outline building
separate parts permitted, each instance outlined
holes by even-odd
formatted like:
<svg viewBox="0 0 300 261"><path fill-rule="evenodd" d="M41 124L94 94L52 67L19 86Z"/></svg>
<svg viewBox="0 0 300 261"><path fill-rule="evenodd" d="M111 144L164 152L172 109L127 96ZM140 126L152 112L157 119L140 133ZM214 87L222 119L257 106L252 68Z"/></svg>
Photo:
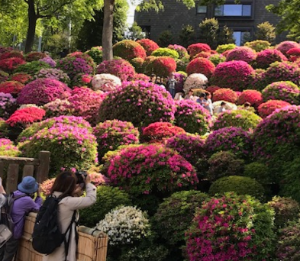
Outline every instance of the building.
<svg viewBox="0 0 300 261"><path fill-rule="evenodd" d="M164 31L168 30L172 32L174 36L178 35L182 27L186 25L192 25L196 32L199 28L199 24L206 18L216 18L221 26L226 25L233 30L237 45L241 45L244 38L247 37L253 37L258 24L268 21L275 26L278 22L279 18L265 9L265 6L279 2L279 0L240 0L240 4L235 4L233 0L226 1L226 4L219 6L214 5L204 6L197 4L195 8L188 9L185 5L175 0L162 0L164 6L164 10L158 13L152 10L150 11L136 12L135 16L135 20L140 27L145 31L150 39L157 41L160 34ZM281 41L285 39L284 34L278 37L277 41Z"/></svg>

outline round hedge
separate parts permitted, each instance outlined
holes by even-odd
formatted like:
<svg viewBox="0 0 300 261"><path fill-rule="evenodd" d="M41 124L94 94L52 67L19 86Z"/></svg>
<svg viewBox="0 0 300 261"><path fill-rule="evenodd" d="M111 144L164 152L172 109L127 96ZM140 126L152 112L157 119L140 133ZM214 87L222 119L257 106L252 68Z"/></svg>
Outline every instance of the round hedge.
<svg viewBox="0 0 300 261"><path fill-rule="evenodd" d="M250 105L256 108L261 104L263 103L263 97L261 92L254 90L244 90L238 98L237 104L242 105L246 103L246 102L250 103Z"/></svg>
<svg viewBox="0 0 300 261"><path fill-rule="evenodd" d="M17 96L21 91L24 87L24 84L21 83L17 81L7 81L0 83L0 92L10 94Z"/></svg>
<svg viewBox="0 0 300 261"><path fill-rule="evenodd" d="M1 119L3 118L7 119L17 108L16 100L11 94L7 93L0 92L0 115Z"/></svg>
<svg viewBox="0 0 300 261"><path fill-rule="evenodd" d="M221 54L225 52L226 51L232 50L233 49L237 47L235 44L224 44L222 45L218 45L217 49L215 50L220 54Z"/></svg>
<svg viewBox="0 0 300 261"><path fill-rule="evenodd" d="M99 114L99 121L112 120L117 119L119 120L132 122L135 127L139 127L148 126L150 123L162 121L166 122L170 122L174 120L175 104L169 93L160 87L152 83L139 81L134 82L124 82L122 86L109 93L103 101L100 107Z"/></svg>
<svg viewBox="0 0 300 261"><path fill-rule="evenodd" d="M144 59L140 58L135 58L131 60L130 61L130 62L135 69L136 72L139 73L143 73L143 67Z"/></svg>
<svg viewBox="0 0 300 261"><path fill-rule="evenodd" d="M248 85L251 79L251 74L254 73L254 69L247 63L243 61L230 61L228 62L224 62L217 65L211 79L211 84L221 87L228 88L230 88L235 91L240 91L247 88Z"/></svg>
<svg viewBox="0 0 300 261"><path fill-rule="evenodd" d="M179 59L186 58L188 57L188 52L186 48L180 45L175 44L173 45L169 45L168 48L173 50L177 51L177 52L179 55Z"/></svg>
<svg viewBox="0 0 300 261"><path fill-rule="evenodd" d="M47 55L45 53L41 52L31 52L25 55L27 56L25 58L27 62L37 61L46 57Z"/></svg>
<svg viewBox="0 0 300 261"><path fill-rule="evenodd" d="M213 97L213 101L225 101L229 102L234 103L237 101L238 97L236 92L231 89L227 88L220 88L215 91L214 90Z"/></svg>
<svg viewBox="0 0 300 261"><path fill-rule="evenodd" d="M287 58L279 51L275 49L267 49L258 53L254 65L255 63L255 67L264 69L268 68L271 64L277 61L280 62L287 61Z"/></svg>
<svg viewBox="0 0 300 261"><path fill-rule="evenodd" d="M97 46L93 47L89 50L85 52L93 59L96 64L100 64L102 61L102 47L100 46Z"/></svg>
<svg viewBox="0 0 300 261"><path fill-rule="evenodd" d="M286 55L286 54L290 49L295 48L300 48L300 44L294 41L284 41L282 42L275 47L276 49L280 51L285 55Z"/></svg>
<svg viewBox="0 0 300 261"><path fill-rule="evenodd" d="M216 67L219 63L224 62L226 61L226 57L221 54L213 54L209 56L208 58Z"/></svg>
<svg viewBox="0 0 300 261"><path fill-rule="evenodd" d="M287 53L287 55L289 59L289 61L293 62L298 61L296 60L300 58L300 47L298 48L294 48L290 49Z"/></svg>
<svg viewBox="0 0 300 261"><path fill-rule="evenodd" d="M272 177L269 172L269 170L268 166L263 163L259 162L252 162L244 166L244 171L243 176L249 177L254 179L258 181L261 184L269 184L273 182Z"/></svg>
<svg viewBox="0 0 300 261"><path fill-rule="evenodd" d="M69 57L74 57L82 59L92 68L94 69L96 67L96 63L95 65L93 58L88 55L87 53L83 53L79 51L74 52L70 53L66 56ZM91 73L85 72L78 72L80 73L89 74Z"/></svg>
<svg viewBox="0 0 300 261"><path fill-rule="evenodd" d="M30 75L33 76L37 73L42 69L45 68L43 69L51 68L51 67L48 63L41 61L31 61L33 62L28 62L17 67L14 71L14 73L25 73Z"/></svg>
<svg viewBox="0 0 300 261"><path fill-rule="evenodd" d="M12 75L11 76L11 81L17 81L23 84L26 84L33 80L33 76L30 75L25 73L16 73ZM0 73L1 75L1 71ZM1 79L0 81L1 83Z"/></svg>
<svg viewBox="0 0 300 261"><path fill-rule="evenodd" d="M291 104L296 104L296 105L300 103L300 96L299 98L300 92L300 88L295 84L289 81L283 81L279 82L275 82L271 84L270 84L265 88L263 89L262 94L264 101L273 100L282 100Z"/></svg>
<svg viewBox="0 0 300 261"><path fill-rule="evenodd" d="M46 78L37 79L27 84L21 91L17 99L17 104L30 104L43 105L52 101L56 99L60 99L68 97L70 95L71 89L65 84L61 82L54 79Z"/></svg>
<svg viewBox="0 0 300 261"><path fill-rule="evenodd" d="M156 75L162 77L169 77L171 73L176 71L176 62L173 58L165 56L160 56L162 57L157 57L149 62L147 66L146 70L150 71Z"/></svg>
<svg viewBox="0 0 300 261"><path fill-rule="evenodd" d="M262 51L266 49L270 48L271 44L270 42L263 40L254 40L256 41L247 42L243 45L249 47L255 51L258 52Z"/></svg>
<svg viewBox="0 0 300 261"><path fill-rule="evenodd" d="M194 43L196 44L192 44L188 46L187 50L191 57L193 57L199 53L202 52L210 52L211 50L210 46L204 43Z"/></svg>
<svg viewBox="0 0 300 261"><path fill-rule="evenodd" d="M151 53L151 56L161 57L162 56L170 57L174 59L179 59L179 55L177 51L173 49L167 48L159 48L155 50Z"/></svg>
<svg viewBox="0 0 300 261"><path fill-rule="evenodd" d="M238 194L239 195L248 195L252 196L261 201L265 199L264 195L265 191L262 185L253 179L248 177L241 176L235 175L237 176L230 176L221 178L217 180L210 186L209 193L212 196L216 194L223 194L227 192L234 192Z"/></svg>
<svg viewBox="0 0 300 261"><path fill-rule="evenodd" d="M285 101L279 100L269 100L266 102L261 104L258 108L258 114L263 118L267 117L268 116L273 113L276 109L280 109L286 107L286 106L290 106L291 104Z"/></svg>
<svg viewBox="0 0 300 261"><path fill-rule="evenodd" d="M7 81L9 78L9 74L1 70L0 71L0 83Z"/></svg>
<svg viewBox="0 0 300 261"><path fill-rule="evenodd" d="M227 63L228 61L239 60L247 62L245 63L250 63L254 61L256 57L256 52L252 49L248 47L244 46L240 47L237 47L229 52L226 58Z"/></svg>
<svg viewBox="0 0 300 261"><path fill-rule="evenodd" d="M203 135L208 132L211 124L211 117L208 111L205 109L199 104L194 101L190 100L181 100L177 102L176 107L177 107L175 115L175 122L176 126L183 128L186 131L190 133L197 133L201 135Z"/></svg>
<svg viewBox="0 0 300 261"><path fill-rule="evenodd" d="M192 190L190 191L183 191L174 193L169 197L164 199L164 202L160 204L158 209L156 213L153 218L153 228L155 231L159 231L160 236L171 246L176 246L184 241L185 232L188 228L192 221L197 207L201 207L203 202L208 199L208 195L204 193L197 191Z"/></svg>
<svg viewBox="0 0 300 261"><path fill-rule="evenodd" d="M100 220L104 219L105 215L115 208L121 205L128 206L132 205L129 195L124 191L123 191L118 188L103 185L97 187L97 193L96 202L91 207L80 210L80 224L89 227L95 227Z"/></svg>
<svg viewBox="0 0 300 261"><path fill-rule="evenodd" d="M6 122L9 126L14 127L19 127L23 129L25 127L37 121L41 121L45 115L45 110L35 107L27 107L25 108L21 108L17 110L10 116Z"/></svg>
<svg viewBox="0 0 300 261"><path fill-rule="evenodd" d="M70 79L68 75L61 70L52 68L46 69L44 68L40 70L35 76L36 80L38 78L49 78L57 80L66 84L70 84Z"/></svg>
<svg viewBox="0 0 300 261"><path fill-rule="evenodd" d="M21 153L18 148L19 147L14 146L13 142L11 140L4 138L0 138L0 156L15 157L17 157L21 155Z"/></svg>
<svg viewBox="0 0 300 261"><path fill-rule="evenodd" d="M122 58L126 60L130 60L136 58L141 58L143 59L147 57L146 52L142 45L141 45L137 42L130 40L123 40L121 41L116 43L113 47L113 51L114 55Z"/></svg>
<svg viewBox="0 0 300 261"><path fill-rule="evenodd" d="M226 127L240 127L244 130L247 131L250 129L254 130L259 123L260 123L261 119L259 116L252 112L246 110L241 109L237 110L229 111L222 112L224 113L219 114L213 126L213 129L217 130Z"/></svg>
<svg viewBox="0 0 300 261"><path fill-rule="evenodd" d="M139 43L146 51L147 56L150 56L152 52L159 48L158 44L153 41L149 39L140 39L142 40L138 40L137 43Z"/></svg>
<svg viewBox="0 0 300 261"><path fill-rule="evenodd" d="M3 59L0 60L0 70L1 70L7 73L12 73L20 66L25 64L26 63L23 59L14 57L11 58Z"/></svg>
<svg viewBox="0 0 300 261"><path fill-rule="evenodd" d="M1 59L5 59L14 57L17 58L24 59L24 56L22 52L20 51L15 50L11 50L11 51L6 52L2 54L1 55Z"/></svg>
<svg viewBox="0 0 300 261"><path fill-rule="evenodd" d="M184 89L185 93L189 93L187 92L191 89L200 88L204 88L208 81L207 77L204 75L199 73L195 73L190 75L186 78L186 79L184 83Z"/></svg>
<svg viewBox="0 0 300 261"><path fill-rule="evenodd" d="M203 74L207 77L210 78L213 73L215 69L215 65L209 60L205 58L195 58L188 64L186 70L188 74L189 75L195 73L199 73Z"/></svg>

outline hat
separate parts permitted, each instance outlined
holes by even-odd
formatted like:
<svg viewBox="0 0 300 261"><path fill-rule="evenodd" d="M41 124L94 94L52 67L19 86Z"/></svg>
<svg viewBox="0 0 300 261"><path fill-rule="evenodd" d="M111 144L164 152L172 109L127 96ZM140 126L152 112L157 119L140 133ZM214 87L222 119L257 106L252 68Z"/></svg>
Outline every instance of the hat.
<svg viewBox="0 0 300 261"><path fill-rule="evenodd" d="M30 176L25 176L22 181L18 186L18 190L24 193L26 193L30 194L35 193L38 189L38 184L34 178Z"/></svg>

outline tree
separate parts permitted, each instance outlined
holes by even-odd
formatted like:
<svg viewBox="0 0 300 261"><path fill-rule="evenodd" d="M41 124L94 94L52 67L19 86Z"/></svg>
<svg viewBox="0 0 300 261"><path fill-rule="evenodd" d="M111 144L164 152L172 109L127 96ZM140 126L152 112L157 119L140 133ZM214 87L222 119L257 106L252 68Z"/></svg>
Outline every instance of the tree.
<svg viewBox="0 0 300 261"><path fill-rule="evenodd" d="M258 25L257 26L256 34L255 35L258 41L259 40L263 40L267 41L271 43L274 42L275 38L276 38L275 27L271 24L269 22L265 22Z"/></svg>
<svg viewBox="0 0 300 261"><path fill-rule="evenodd" d="M183 26L180 32L178 38L179 36L179 44L180 44L185 47L187 47L191 44L195 42L195 31L192 25L185 25L187 26Z"/></svg>
<svg viewBox="0 0 300 261"><path fill-rule="evenodd" d="M145 38L145 33L143 32L141 27L135 22L134 22L130 28L129 28L127 33L126 31L124 38L126 39L135 40L133 41L139 40Z"/></svg>

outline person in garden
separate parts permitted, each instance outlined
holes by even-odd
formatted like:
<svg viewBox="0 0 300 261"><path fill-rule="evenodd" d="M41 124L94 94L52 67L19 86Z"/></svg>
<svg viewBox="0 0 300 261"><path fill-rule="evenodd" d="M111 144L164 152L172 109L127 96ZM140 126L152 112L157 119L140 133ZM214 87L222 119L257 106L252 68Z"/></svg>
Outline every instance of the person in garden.
<svg viewBox="0 0 300 261"><path fill-rule="evenodd" d="M177 80L176 82L175 76L172 72L170 79L167 82L167 84L168 90L172 97L173 99L175 96L175 91Z"/></svg>
<svg viewBox="0 0 300 261"><path fill-rule="evenodd" d="M218 110L218 113L222 113L222 112L226 111L226 103L225 102L221 102L220 106Z"/></svg>
<svg viewBox="0 0 300 261"><path fill-rule="evenodd" d="M14 223L14 228L13 235L1 249L0 247L0 261L9 261L13 260L16 253L18 249L20 238L22 237L25 221L25 216L30 212L37 212L42 204L42 199L40 196L40 192L39 185L33 177L28 176L23 178L22 182L18 186L18 190L14 191L12 197L15 198L12 207L11 216ZM33 199L37 191L37 195L34 201Z"/></svg>
<svg viewBox="0 0 300 261"><path fill-rule="evenodd" d="M56 248L55 251L50 254L43 257L43 261L62 261L66 260L71 261L76 261L77 240L77 236L76 223L79 217L78 212L79 209L82 209L90 206L96 202L96 188L91 182L90 175L82 175L82 178L80 178L81 172L76 172L76 176L72 171L64 171L59 174L55 180L51 190L51 194L55 197L61 199L58 205L58 220L62 230L61 232L64 233L66 232L71 223L71 230L66 234L66 239L69 239L68 245L68 254L65 258L65 246L64 241L60 247ZM86 190L86 197L81 197L83 194ZM75 222L72 223L74 213L75 215Z"/></svg>
<svg viewBox="0 0 300 261"><path fill-rule="evenodd" d="M188 94L183 98L189 100L193 100L196 101L194 100L198 98L195 96L193 96L193 91L191 88L188 93Z"/></svg>
<svg viewBox="0 0 300 261"><path fill-rule="evenodd" d="M174 100L183 100L184 93L182 92L177 92L175 95Z"/></svg>
<svg viewBox="0 0 300 261"><path fill-rule="evenodd" d="M158 76L157 75L155 82L155 84L160 86L165 89L165 87L163 83L162 82L161 78Z"/></svg>
<svg viewBox="0 0 300 261"><path fill-rule="evenodd" d="M206 99L205 98L205 94L203 93L201 93L199 97L196 101L198 103L203 107L206 108L208 108L208 104Z"/></svg>

